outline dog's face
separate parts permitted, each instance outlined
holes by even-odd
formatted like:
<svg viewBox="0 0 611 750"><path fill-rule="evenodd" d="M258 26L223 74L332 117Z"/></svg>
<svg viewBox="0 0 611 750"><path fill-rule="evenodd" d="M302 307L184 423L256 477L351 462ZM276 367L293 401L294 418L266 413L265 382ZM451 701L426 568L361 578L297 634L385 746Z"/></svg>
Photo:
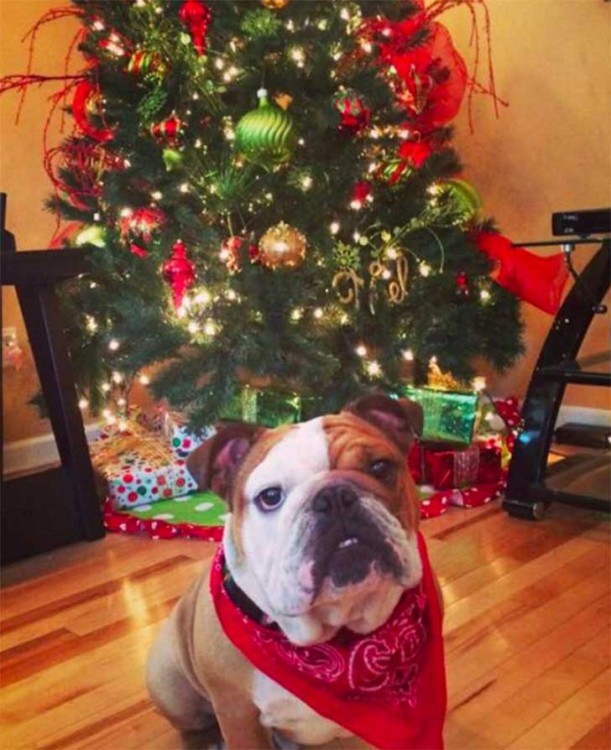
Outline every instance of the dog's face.
<svg viewBox="0 0 611 750"><path fill-rule="evenodd" d="M406 452L423 419L420 407L405 400L397 401L381 396L368 396L351 404L339 414L317 418L305 423L268 430L244 424L229 424L192 454L187 464L201 487L210 487L227 500L230 510L224 540L227 562L239 586L298 644L329 639L343 625L357 632L369 632L387 619L404 589L416 585L422 576L415 532L419 518L415 490L406 465Z"/></svg>

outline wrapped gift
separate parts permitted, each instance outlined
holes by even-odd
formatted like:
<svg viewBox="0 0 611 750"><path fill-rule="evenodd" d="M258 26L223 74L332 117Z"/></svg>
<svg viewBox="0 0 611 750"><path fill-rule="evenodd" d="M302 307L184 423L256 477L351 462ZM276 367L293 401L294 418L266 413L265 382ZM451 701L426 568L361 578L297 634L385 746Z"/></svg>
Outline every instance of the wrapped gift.
<svg viewBox="0 0 611 750"><path fill-rule="evenodd" d="M301 418L301 399L296 393L285 393L272 390L262 390L251 388L247 386L236 396L222 414L222 418L242 420L260 424L270 427L275 427L282 424L298 422Z"/></svg>
<svg viewBox="0 0 611 750"><path fill-rule="evenodd" d="M474 392L455 392L423 387L406 386L400 389L400 395L407 397L421 404L424 414L423 439L433 441L445 441L470 445L472 440L478 402L478 395Z"/></svg>
<svg viewBox="0 0 611 750"><path fill-rule="evenodd" d="M92 461L98 472L104 477L107 495L114 508L130 508L164 499L182 496L196 489L196 483L188 472L184 459L176 457L162 438L128 434L120 434L95 442L92 447Z"/></svg>
<svg viewBox="0 0 611 750"><path fill-rule="evenodd" d="M169 444L172 451L177 458L184 459L208 438L215 434L216 430L213 426L207 426L197 433L193 432L188 428L186 418L179 412L166 410L163 415L162 434Z"/></svg>
<svg viewBox="0 0 611 750"><path fill-rule="evenodd" d="M408 457L408 463L416 484L431 484L436 490L457 489L484 484L492 484L501 480L501 449L499 445L488 443L475 443L465 449L452 444L418 441L413 446Z"/></svg>

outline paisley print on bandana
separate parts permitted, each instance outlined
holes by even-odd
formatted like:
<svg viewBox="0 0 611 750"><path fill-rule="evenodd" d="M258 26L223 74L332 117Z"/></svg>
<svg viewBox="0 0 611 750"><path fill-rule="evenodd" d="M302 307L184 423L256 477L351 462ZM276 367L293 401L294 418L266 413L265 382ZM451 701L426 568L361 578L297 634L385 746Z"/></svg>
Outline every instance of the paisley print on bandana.
<svg viewBox="0 0 611 750"><path fill-rule="evenodd" d="M416 705L416 685L427 636L425 623L426 602L421 585L404 593L391 618L373 633L363 636L344 629L329 642L306 647L294 646L280 631L251 623L253 639L271 659L279 660L347 700L375 700L394 705L405 703Z"/></svg>

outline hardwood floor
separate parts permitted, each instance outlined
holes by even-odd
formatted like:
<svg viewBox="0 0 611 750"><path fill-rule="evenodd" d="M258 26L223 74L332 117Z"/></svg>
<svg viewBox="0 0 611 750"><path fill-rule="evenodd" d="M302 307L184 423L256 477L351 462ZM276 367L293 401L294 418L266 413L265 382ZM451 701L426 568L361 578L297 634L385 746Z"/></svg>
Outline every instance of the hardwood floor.
<svg viewBox="0 0 611 750"><path fill-rule="evenodd" d="M443 517L422 522L432 560L441 581L446 603L445 627L450 709L446 726L446 750L501 750L602 750L611 747L610 712L610 542L608 517L554 505L542 523L510 519L497 504L474 510L452 509ZM5 750L107 750L168 750L178 746L177 735L148 702L143 679L146 653L164 617L215 547L206 543L185 540L161 541L111 534L100 542L77 545L6 567L2 574L0 665L0 749Z"/></svg>

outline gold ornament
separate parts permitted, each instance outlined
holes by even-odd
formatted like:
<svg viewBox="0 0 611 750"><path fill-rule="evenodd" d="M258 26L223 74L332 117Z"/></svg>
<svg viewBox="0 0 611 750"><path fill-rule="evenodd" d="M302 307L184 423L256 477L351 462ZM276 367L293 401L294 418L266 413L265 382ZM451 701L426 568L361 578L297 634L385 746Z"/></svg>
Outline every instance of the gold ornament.
<svg viewBox="0 0 611 750"><path fill-rule="evenodd" d="M272 10L276 10L284 8L288 4L290 0L261 0L261 4L266 8Z"/></svg>
<svg viewBox="0 0 611 750"><path fill-rule="evenodd" d="M303 262L306 254L306 240L303 234L296 229L283 222L281 222L266 231L259 242L260 260L264 265L271 269L282 268L295 268Z"/></svg>

